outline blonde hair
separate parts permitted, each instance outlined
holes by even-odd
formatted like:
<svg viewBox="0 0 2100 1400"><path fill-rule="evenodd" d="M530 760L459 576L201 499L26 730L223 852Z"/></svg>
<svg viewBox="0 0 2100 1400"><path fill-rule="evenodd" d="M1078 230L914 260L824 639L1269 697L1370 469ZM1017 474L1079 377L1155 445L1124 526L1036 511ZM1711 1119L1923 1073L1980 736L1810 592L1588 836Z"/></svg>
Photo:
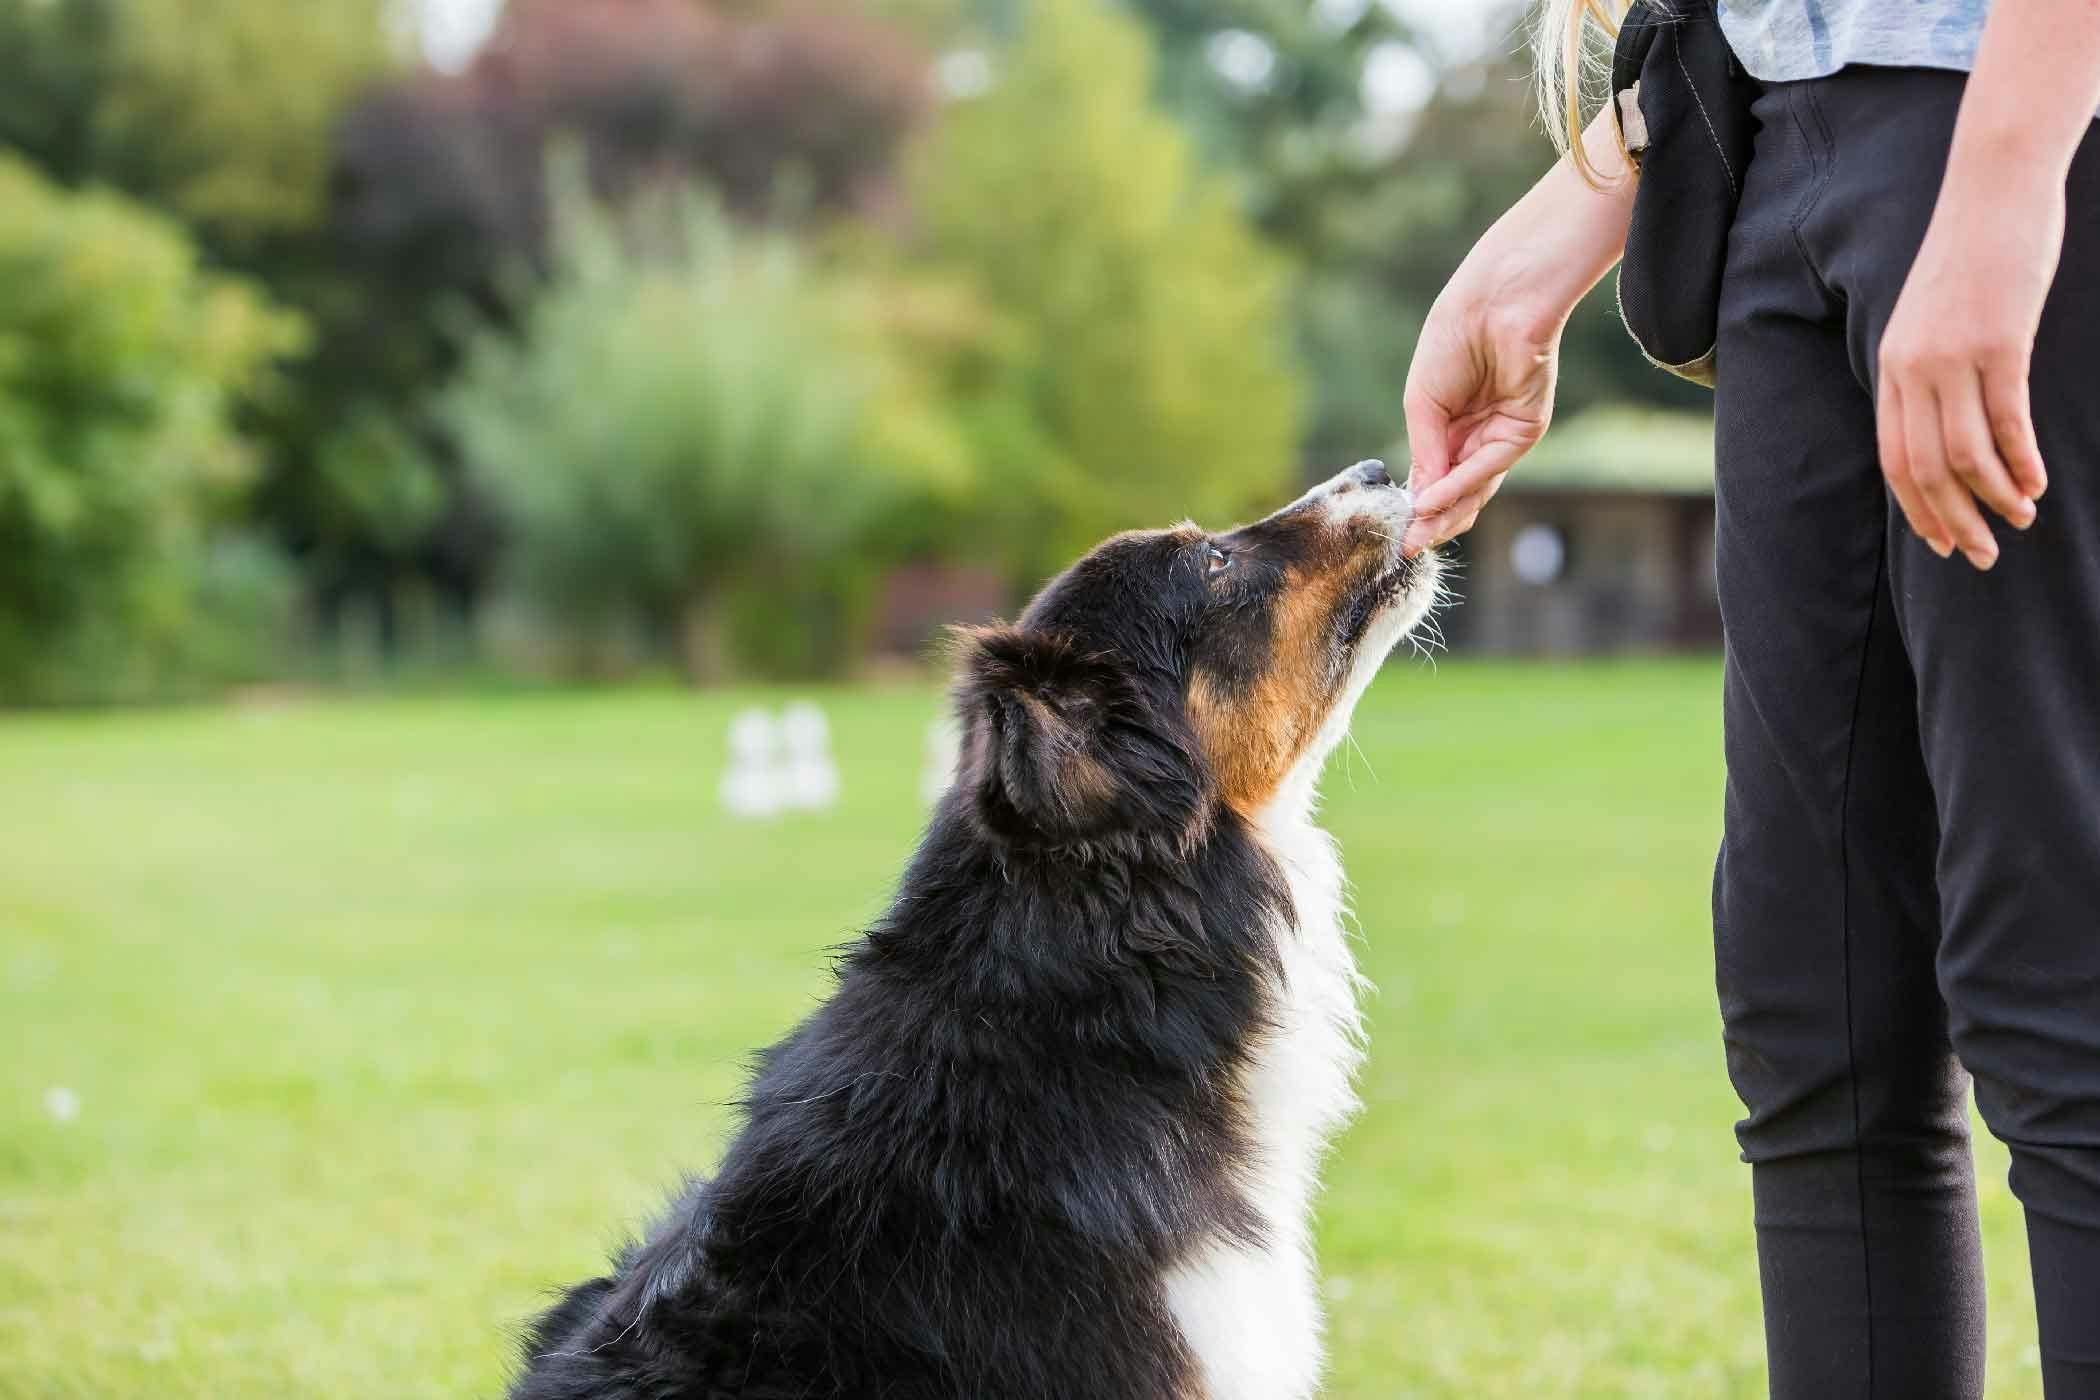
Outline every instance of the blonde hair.
<svg viewBox="0 0 2100 1400"><path fill-rule="evenodd" d="M1583 146L1584 110L1599 77L1609 80L1609 53L1630 0L1542 0L1533 28L1532 40L1536 69L1536 92L1541 119L1559 152L1569 155L1584 180L1595 187L1605 183Z"/></svg>

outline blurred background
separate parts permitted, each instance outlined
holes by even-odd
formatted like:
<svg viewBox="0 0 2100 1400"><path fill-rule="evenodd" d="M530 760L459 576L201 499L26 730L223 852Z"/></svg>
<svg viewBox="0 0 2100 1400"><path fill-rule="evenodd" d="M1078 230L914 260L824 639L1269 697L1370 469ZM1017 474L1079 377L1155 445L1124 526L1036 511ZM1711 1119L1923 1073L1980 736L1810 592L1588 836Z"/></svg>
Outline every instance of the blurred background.
<svg viewBox="0 0 2100 1400"><path fill-rule="evenodd" d="M929 642L945 623L1000 614L1099 536L1131 526L1249 518L1359 457L1405 458L1398 398L1420 320L1471 241L1550 161L1526 94L1521 3L1432 0L0 0L0 1240L0 1396L495 1395L521 1319L717 1150L744 1057L822 994L827 951L878 911L947 761ZM1444 663L1395 662L1328 783L1380 996L1365 1118L1340 1148L1323 1216L1338 1396L1761 1395L1754 1270L1710 987L1704 889L1720 807L1707 397L1641 362L1604 288L1570 326L1556 428L1467 540ZM1990 1171L1985 1215L1998 1300L1995 1395L2038 1395L2015 1217Z"/></svg>
<svg viewBox="0 0 2100 1400"><path fill-rule="evenodd" d="M1515 5L1444 0L874 0L826 5L749 0L0 0L0 701L37 704L190 697L265 683L367 683L456 673L599 678L675 670L695 679L843 677L918 657L939 623L1012 607L1055 566L1111 530L1190 517L1223 526L1360 457L1403 454L1397 399L1418 323L1470 240L1538 174L1549 153L1529 112ZM1572 328L1552 469L1525 473L1472 552L1470 600L1446 628L1456 649L1560 653L1713 644L1702 397L1627 354L1605 291Z"/></svg>

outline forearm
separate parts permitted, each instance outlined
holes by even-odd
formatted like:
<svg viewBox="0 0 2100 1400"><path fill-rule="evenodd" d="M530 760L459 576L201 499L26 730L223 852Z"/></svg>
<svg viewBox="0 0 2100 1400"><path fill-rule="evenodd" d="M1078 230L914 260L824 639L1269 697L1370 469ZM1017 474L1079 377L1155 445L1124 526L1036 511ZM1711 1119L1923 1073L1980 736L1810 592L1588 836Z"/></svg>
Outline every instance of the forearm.
<svg viewBox="0 0 2100 1400"><path fill-rule="evenodd" d="M1494 284L1493 295L1509 312L1536 323L1531 332L1540 336L1555 334L1585 294L1617 263L1623 253L1632 214L1635 180L1619 147L1614 121L1608 112L1600 114L1584 133L1584 146L1594 169L1604 178L1601 187L1587 183L1570 158L1564 157L1483 236L1475 255L1485 261L1484 275Z"/></svg>
<svg viewBox="0 0 2100 1400"><path fill-rule="evenodd" d="M1947 187L1957 191L1973 186L2002 186L2008 177L2036 179L2060 190L2072 158L2100 106L2100 0L1997 0L1985 29L1958 119L1948 166Z"/></svg>

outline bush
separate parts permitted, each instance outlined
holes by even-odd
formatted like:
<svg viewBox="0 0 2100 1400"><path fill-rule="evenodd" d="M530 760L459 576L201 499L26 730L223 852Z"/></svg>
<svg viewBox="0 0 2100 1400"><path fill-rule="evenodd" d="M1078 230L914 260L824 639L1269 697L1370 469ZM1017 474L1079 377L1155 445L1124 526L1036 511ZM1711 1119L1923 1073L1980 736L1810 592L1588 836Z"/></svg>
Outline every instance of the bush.
<svg viewBox="0 0 2100 1400"><path fill-rule="evenodd" d="M260 384L274 359L297 348L299 325L238 283L204 273L181 231L114 194L63 192L12 157L0 159L0 364L0 700L137 697L197 676L198 582L210 531L245 486L251 467L250 452L229 423L237 402Z"/></svg>
<svg viewBox="0 0 2100 1400"><path fill-rule="evenodd" d="M894 153L931 107L930 56L851 5L718 5L706 0L510 0L486 49L461 73L408 72L366 90L336 125L329 254L337 284L310 297L325 335L301 378L306 400L275 435L281 444L263 504L272 522L297 548L315 594L350 612L392 613L396 596L430 586L456 614L477 606L501 551L484 502L461 470L434 401L459 362L462 302L499 321L529 303L547 261L549 143L572 138L585 157L594 192L614 206L664 182L704 182L740 217L793 218L801 227L824 228L843 215L895 209ZM375 414L393 420L396 454L378 452L387 433L368 430Z"/></svg>
<svg viewBox="0 0 2100 1400"><path fill-rule="evenodd" d="M572 161L559 207L554 273L516 335L492 327L472 345L448 414L472 470L496 502L512 534L511 576L546 614L569 627L588 663L593 640L641 633L678 652L696 679L713 675L733 642L736 660L756 670L827 670L843 663L871 573L909 532L911 516L960 490L967 474L960 447L934 395L888 337L877 288L819 268L777 235L735 232L717 206L691 195L644 200L618 219L589 205ZM770 615L764 627L728 626L730 616Z"/></svg>

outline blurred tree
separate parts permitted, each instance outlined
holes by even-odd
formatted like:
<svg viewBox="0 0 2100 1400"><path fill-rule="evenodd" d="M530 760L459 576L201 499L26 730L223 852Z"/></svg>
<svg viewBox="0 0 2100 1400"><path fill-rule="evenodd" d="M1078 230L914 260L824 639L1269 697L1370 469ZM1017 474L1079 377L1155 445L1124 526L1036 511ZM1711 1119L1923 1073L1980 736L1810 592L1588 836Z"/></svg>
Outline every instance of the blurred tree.
<svg viewBox="0 0 2100 1400"><path fill-rule="evenodd" d="M1366 68L1374 59L1412 50L1413 33L1385 5L1357 0L1130 0L1130 8L1154 34L1161 56L1158 91L1167 106L1189 124L1206 156L1237 171L1249 213L1269 235L1316 263L1350 238L1340 223L1348 203L1377 178L1383 138L1366 95Z"/></svg>
<svg viewBox="0 0 2100 1400"><path fill-rule="evenodd" d="M430 406L458 362L463 324L503 320L531 292L547 222L542 178L548 141L565 130L582 137L599 192L614 201L698 175L720 187L739 211L772 216L884 211L893 152L930 103L926 59L911 42L847 8L719 9L696 0L515 0L478 61L457 77L425 72L392 79L392 0L0 0L0 138L65 182L109 182L187 221L212 261L252 276L313 324L312 352L288 372L292 387L247 421L269 450L255 504L300 560L325 622L348 610L376 617L382 639L392 640L397 603L428 595L454 613L472 608L499 546L493 520Z"/></svg>
<svg viewBox="0 0 2100 1400"><path fill-rule="evenodd" d="M233 408L300 339L299 324L242 285L200 271L196 253L177 227L111 193L65 193L14 157L0 157L0 373L0 698L19 700L137 694L168 680L197 634L214 622L196 609L207 527L245 484L252 466L249 451L228 425Z"/></svg>
<svg viewBox="0 0 2100 1400"><path fill-rule="evenodd" d="M394 592L412 577L432 581L460 611L472 606L498 545L496 523L427 403L457 365L461 326L508 323L543 271L548 205L543 180L549 143L566 134L579 140L598 196L615 204L698 178L718 189L740 215L815 219L885 208L892 156L930 102L924 54L890 30L848 12L805 10L736 15L687 0L517 0L476 62L458 76L421 72L370 90L341 123L333 188L332 257L351 279L317 314L323 333L309 380L317 388L298 436L314 446L287 459L265 500L312 568L326 602L363 595L377 599L384 634Z"/></svg>
<svg viewBox="0 0 2100 1400"><path fill-rule="evenodd" d="M1294 476L1299 388L1287 355L1287 265L1261 245L1242 219L1226 183L1199 170L1184 133L1151 105L1150 53L1144 33L1131 19L1091 0L1040 0L987 95L957 103L921 154L915 183L926 251L935 265L961 272L1025 335L1025 417L995 406L978 426L989 444L979 459L1001 478L986 489L1004 509L1019 566L1037 577L1116 528L1164 524L1190 513L1219 524L1272 504Z"/></svg>
<svg viewBox="0 0 2100 1400"><path fill-rule="evenodd" d="M1381 4L1349 0L1128 0L1160 42L1162 99L1198 133L1205 154L1233 174L1249 211L1267 236L1291 253L1303 270L1293 304L1294 324L1311 391L1303 451L1316 468L1384 449L1401 431L1400 395L1420 320L1475 238L1543 172L1553 156L1532 115L1526 51L1511 41L1452 62ZM1572 408L1615 396L1681 406L1696 404L1698 392L1629 358L1606 292L1585 306L1569 329L1562 395ZM1369 100L1378 86L1418 87L1427 106L1411 111ZM1513 28L1525 7L1514 0L1480 0Z"/></svg>
<svg viewBox="0 0 2100 1400"><path fill-rule="evenodd" d="M812 264L779 234L736 233L716 205L661 191L616 217L590 207L579 175L562 198L550 280L525 312L522 336L497 327L477 337L448 409L462 446L511 527L518 583L549 614L594 641L634 630L675 643L696 679L715 673L726 642L738 643L736 660L762 670L829 670L850 660L853 613L895 541L911 533L913 517L965 486L964 448L919 365L896 351L888 319L868 302L880 291ZM755 610L772 626L736 626Z"/></svg>
<svg viewBox="0 0 2100 1400"><path fill-rule="evenodd" d="M96 169L98 117L113 63L112 44L121 0L0 0L0 144L15 150L61 181L73 183L88 177Z"/></svg>
<svg viewBox="0 0 2100 1400"><path fill-rule="evenodd" d="M888 202L888 176L896 152L931 104L926 56L895 32L847 11L798 9L741 19L692 0L517 0L477 61L461 76L422 74L374 92L349 115L338 160L336 216L348 249L389 278L415 288L467 288L500 297L500 277L536 254L545 226L542 181L548 144L558 133L575 136L586 152L596 193L615 203L652 184L704 180L738 213L772 218L878 209Z"/></svg>
<svg viewBox="0 0 2100 1400"><path fill-rule="evenodd" d="M418 313L342 258L326 219L339 121L354 96L394 65L391 0L285 4L278 0L0 0L0 138L62 181L108 183L184 221L210 262L249 277L304 314L315 330L309 354L285 369L285 389L244 417L263 450L262 478L252 502L302 558L325 601L355 587L390 603L390 587L403 574L471 575L481 561L459 547L461 504L445 490L442 453L421 450L415 408L441 364ZM405 505L422 507L421 529L404 528ZM400 456L373 450L382 443L412 450Z"/></svg>
<svg viewBox="0 0 2100 1400"><path fill-rule="evenodd" d="M313 231L323 216L335 122L351 96L391 63L385 0L334 0L292 5L279 0L0 0L0 47L9 81L0 85L0 139L64 181L100 180L184 217L220 254L246 261L270 241Z"/></svg>
<svg viewBox="0 0 2100 1400"><path fill-rule="evenodd" d="M1346 0L1130 0L1132 10L1156 36L1162 57L1158 90L1165 104L1189 125L1208 161L1231 173L1246 210L1267 238L1293 256L1301 270L1292 304L1292 325L1310 388L1301 455L1315 470L1383 450L1399 422L1398 397L1414 326L1375 274L1379 232L1374 212L1389 180L1391 154L1405 134L1406 115L1373 104L1369 76L1380 65L1412 65L1426 91L1432 67L1409 27L1385 4Z"/></svg>

